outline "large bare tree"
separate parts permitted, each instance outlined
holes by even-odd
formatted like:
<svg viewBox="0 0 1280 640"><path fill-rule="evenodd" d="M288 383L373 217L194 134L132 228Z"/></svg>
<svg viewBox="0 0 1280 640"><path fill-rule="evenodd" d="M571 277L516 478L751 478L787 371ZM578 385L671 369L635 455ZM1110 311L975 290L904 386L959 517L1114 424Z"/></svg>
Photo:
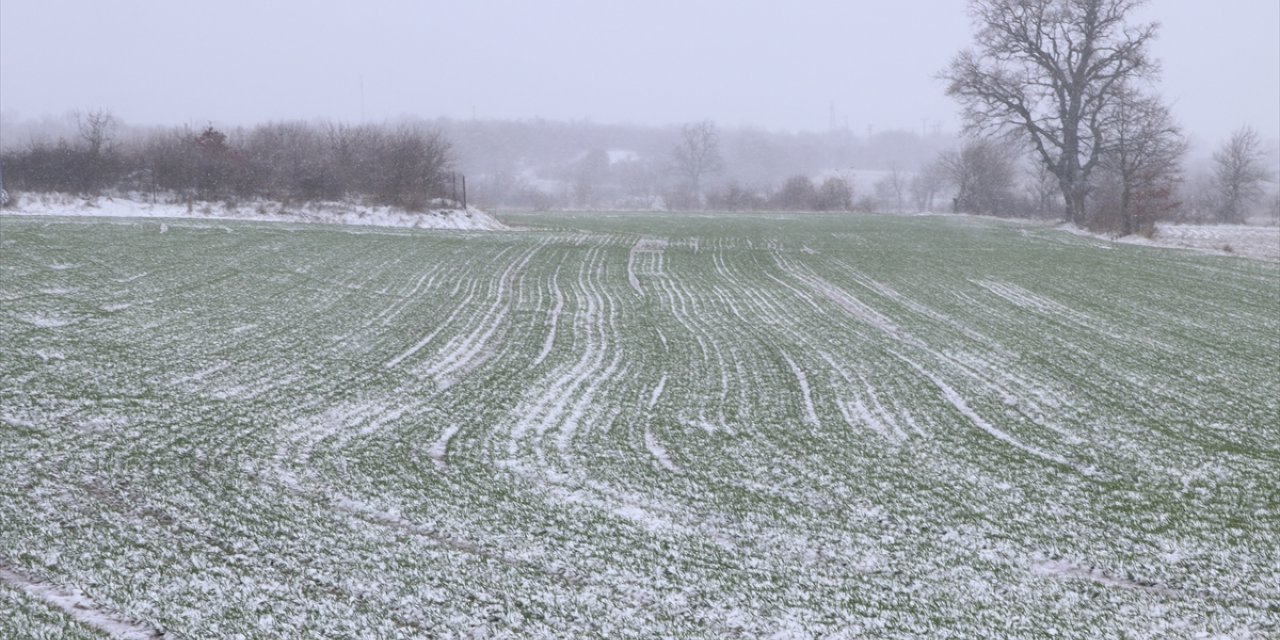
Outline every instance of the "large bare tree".
<svg viewBox="0 0 1280 640"><path fill-rule="evenodd" d="M1124 81L1154 74L1158 65L1147 55L1147 46L1156 34L1158 24L1129 25L1128 17L1145 0L969 0L977 29L976 48L959 53L942 76L949 81L948 94L959 100L970 132L1019 134L1028 140L1038 158L1056 177L1064 196L1068 219L1082 227L1086 222L1090 175L1100 161L1107 145L1110 108Z"/></svg>

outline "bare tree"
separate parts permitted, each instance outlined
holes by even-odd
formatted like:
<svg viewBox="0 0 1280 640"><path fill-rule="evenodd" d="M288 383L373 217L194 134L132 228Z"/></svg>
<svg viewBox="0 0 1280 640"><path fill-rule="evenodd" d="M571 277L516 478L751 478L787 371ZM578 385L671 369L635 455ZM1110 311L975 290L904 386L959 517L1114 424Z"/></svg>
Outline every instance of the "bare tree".
<svg viewBox="0 0 1280 640"><path fill-rule="evenodd" d="M787 179L782 186L774 195L772 199L774 203L778 208L786 210L812 210L816 208L815 203L818 197L818 193L813 183L806 175L796 175Z"/></svg>
<svg viewBox="0 0 1280 640"><path fill-rule="evenodd" d="M1082 227L1086 221L1090 175L1101 160L1108 133L1107 115L1124 80L1154 74L1158 65L1147 56L1146 48L1157 32L1157 24L1127 25L1127 17L1145 0L969 0L977 28L977 49L959 53L942 76L950 82L947 93L959 100L970 133L1003 132L1026 138L1040 159L1057 178L1066 202L1067 219Z"/></svg>
<svg viewBox="0 0 1280 640"><path fill-rule="evenodd" d="M227 182L231 172L231 158L233 151L228 142L228 136L210 124L201 134L190 139L190 143L195 160L196 189L200 199L207 201L226 195Z"/></svg>
<svg viewBox="0 0 1280 640"><path fill-rule="evenodd" d="M949 182L956 190L952 211L969 213L1003 215L1010 213L1015 170L1012 159L1016 155L1006 146L989 140L979 139L968 142L957 151L946 152L939 157L938 162Z"/></svg>
<svg viewBox="0 0 1280 640"><path fill-rule="evenodd" d="M1166 216L1178 205L1174 197L1175 188L1181 180L1181 162L1187 147L1185 140L1166 106L1155 97L1144 95L1128 87L1123 87L1118 93L1108 117L1110 134L1100 165L1115 185L1113 198L1100 200L1090 221L1092 228L1109 230L1121 236L1136 233L1151 235L1155 219Z"/></svg>
<svg viewBox="0 0 1280 640"><path fill-rule="evenodd" d="M765 204L764 199L757 189L744 186L736 180L730 180L723 188L708 195L707 202L709 207L728 211L755 210L762 208Z"/></svg>
<svg viewBox="0 0 1280 640"><path fill-rule="evenodd" d="M1214 179L1218 200L1218 221L1228 223L1244 223L1249 207L1262 195L1262 183L1271 180L1271 175L1265 165L1265 154L1258 135L1252 127L1246 126L1234 132L1231 137L1212 157L1215 165Z"/></svg>
<svg viewBox="0 0 1280 640"><path fill-rule="evenodd" d="M695 198L701 198L702 181L706 176L718 173L724 169L724 162L719 149L719 136L715 123L708 120L682 125L679 140L672 152L675 171Z"/></svg>
<svg viewBox="0 0 1280 640"><path fill-rule="evenodd" d="M891 163L889 172L880 179L874 186L877 197L885 208L890 208L895 212L903 212L907 185L907 180L895 162Z"/></svg>
<svg viewBox="0 0 1280 640"><path fill-rule="evenodd" d="M945 172L936 160L925 165L910 181L909 188L916 211L923 212L932 211L936 197L945 182Z"/></svg>
<svg viewBox="0 0 1280 640"><path fill-rule="evenodd" d="M815 209L822 211L849 211L852 207L853 192L848 183L842 178L838 176L829 176L817 188L815 203Z"/></svg>
<svg viewBox="0 0 1280 640"><path fill-rule="evenodd" d="M376 196L385 204L396 206L412 211L422 211L429 205L432 198L445 196L446 192L445 186L453 160L451 143L438 130L426 129L407 123L401 125L382 141L376 153L382 170L376 185Z"/></svg>
<svg viewBox="0 0 1280 640"><path fill-rule="evenodd" d="M81 188L83 191L97 193L107 181L117 148L117 131L119 124L118 120L110 111L103 109L95 109L86 113L74 112L79 134L85 145L85 154Z"/></svg>
<svg viewBox="0 0 1280 640"><path fill-rule="evenodd" d="M86 145L90 154L95 155L100 155L112 152L115 148L118 121L110 111L99 109L85 113L75 112L79 135Z"/></svg>

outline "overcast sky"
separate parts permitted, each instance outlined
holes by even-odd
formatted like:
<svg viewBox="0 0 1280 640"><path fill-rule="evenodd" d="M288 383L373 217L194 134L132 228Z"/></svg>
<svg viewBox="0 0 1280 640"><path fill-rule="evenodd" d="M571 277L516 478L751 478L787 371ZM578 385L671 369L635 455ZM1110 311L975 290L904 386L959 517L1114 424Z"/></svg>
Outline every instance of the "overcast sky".
<svg viewBox="0 0 1280 640"><path fill-rule="evenodd" d="M726 125L755 125L773 129L825 130L833 118L855 129L958 127L956 108L935 76L971 38L971 25L962 0L875 0L571 1L271 2L264 0L175 1L3 0L0 4L0 107L8 116L33 117L104 106L132 124L247 123L290 118L378 121L403 115L498 118L542 118L661 124L709 118ZM1154 51L1165 67L1160 87L1193 138L1213 143L1246 122L1270 138L1280 137L1280 0L1152 0L1142 17L1164 23Z"/></svg>

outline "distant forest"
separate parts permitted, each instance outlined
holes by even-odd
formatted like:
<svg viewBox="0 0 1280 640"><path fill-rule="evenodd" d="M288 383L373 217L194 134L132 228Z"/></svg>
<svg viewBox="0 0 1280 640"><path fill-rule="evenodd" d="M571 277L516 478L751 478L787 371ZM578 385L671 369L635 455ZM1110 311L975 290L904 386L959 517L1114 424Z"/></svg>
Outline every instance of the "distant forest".
<svg viewBox="0 0 1280 640"><path fill-rule="evenodd" d="M690 193L671 152L681 140L682 128L549 121L409 120L383 126L279 121L250 127L225 127L214 124L166 128L127 126L108 112L96 111L40 122L3 121L3 178L10 191L61 191L88 195L109 190L203 199L253 198L302 199L358 198L411 208L427 199L452 195L451 171L469 176L473 201L485 206L527 208L702 208L731 196L728 205L768 204L768 197L795 176L836 177L849 185L851 198L863 187L862 204L868 205L872 181L883 171L911 172L957 142L947 134L888 131L856 135L846 130L818 133L786 133L744 128L713 131L710 150L719 160L696 193ZM740 204L731 195L744 194Z"/></svg>
<svg viewBox="0 0 1280 640"><path fill-rule="evenodd" d="M219 126L143 127L126 125L108 111L98 110L33 122L0 117L0 180L15 198L26 192L65 192L84 196L121 195L167 201L249 201L257 199L291 202L349 200L422 211L438 198L458 199L457 177L466 176L471 204L498 209L550 209L789 210L906 213L926 211L1051 218L1063 216L1062 198L1053 178L1021 148L999 139L965 139L940 131L860 131L787 132L748 128L722 128L709 121L664 127L582 121L410 119L379 125L288 121L244 127ZM1211 174L1202 172L1178 183L1157 215L1166 219L1215 220L1217 211ZM1252 215L1269 221L1279 215L1275 196L1257 198ZM1101 180L1097 207L1108 207L1106 182Z"/></svg>

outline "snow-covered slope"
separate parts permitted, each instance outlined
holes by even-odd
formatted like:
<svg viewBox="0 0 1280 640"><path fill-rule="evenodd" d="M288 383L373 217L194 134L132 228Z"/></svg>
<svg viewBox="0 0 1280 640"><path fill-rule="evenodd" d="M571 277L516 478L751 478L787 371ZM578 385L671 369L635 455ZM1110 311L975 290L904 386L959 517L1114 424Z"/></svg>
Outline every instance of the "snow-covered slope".
<svg viewBox="0 0 1280 640"><path fill-rule="evenodd" d="M1149 246L1187 249L1223 255L1233 255L1275 262L1280 261L1280 228L1273 226L1206 224L1184 224L1158 223L1153 237L1149 238L1135 235L1115 238L1106 234L1087 232L1065 224L1057 228L1067 232L1116 242Z"/></svg>
<svg viewBox="0 0 1280 640"><path fill-rule="evenodd" d="M5 209L4 213L26 215L100 216L109 217L218 218L269 221L301 222L392 227L474 230L503 230L508 228L491 215L474 207L460 209L443 207L422 212L411 212L384 206L368 206L344 202L324 202L290 205L269 201L257 201L237 205L197 202L189 206L184 203L146 202L144 198L104 197L89 199L59 194L24 194L16 206Z"/></svg>

